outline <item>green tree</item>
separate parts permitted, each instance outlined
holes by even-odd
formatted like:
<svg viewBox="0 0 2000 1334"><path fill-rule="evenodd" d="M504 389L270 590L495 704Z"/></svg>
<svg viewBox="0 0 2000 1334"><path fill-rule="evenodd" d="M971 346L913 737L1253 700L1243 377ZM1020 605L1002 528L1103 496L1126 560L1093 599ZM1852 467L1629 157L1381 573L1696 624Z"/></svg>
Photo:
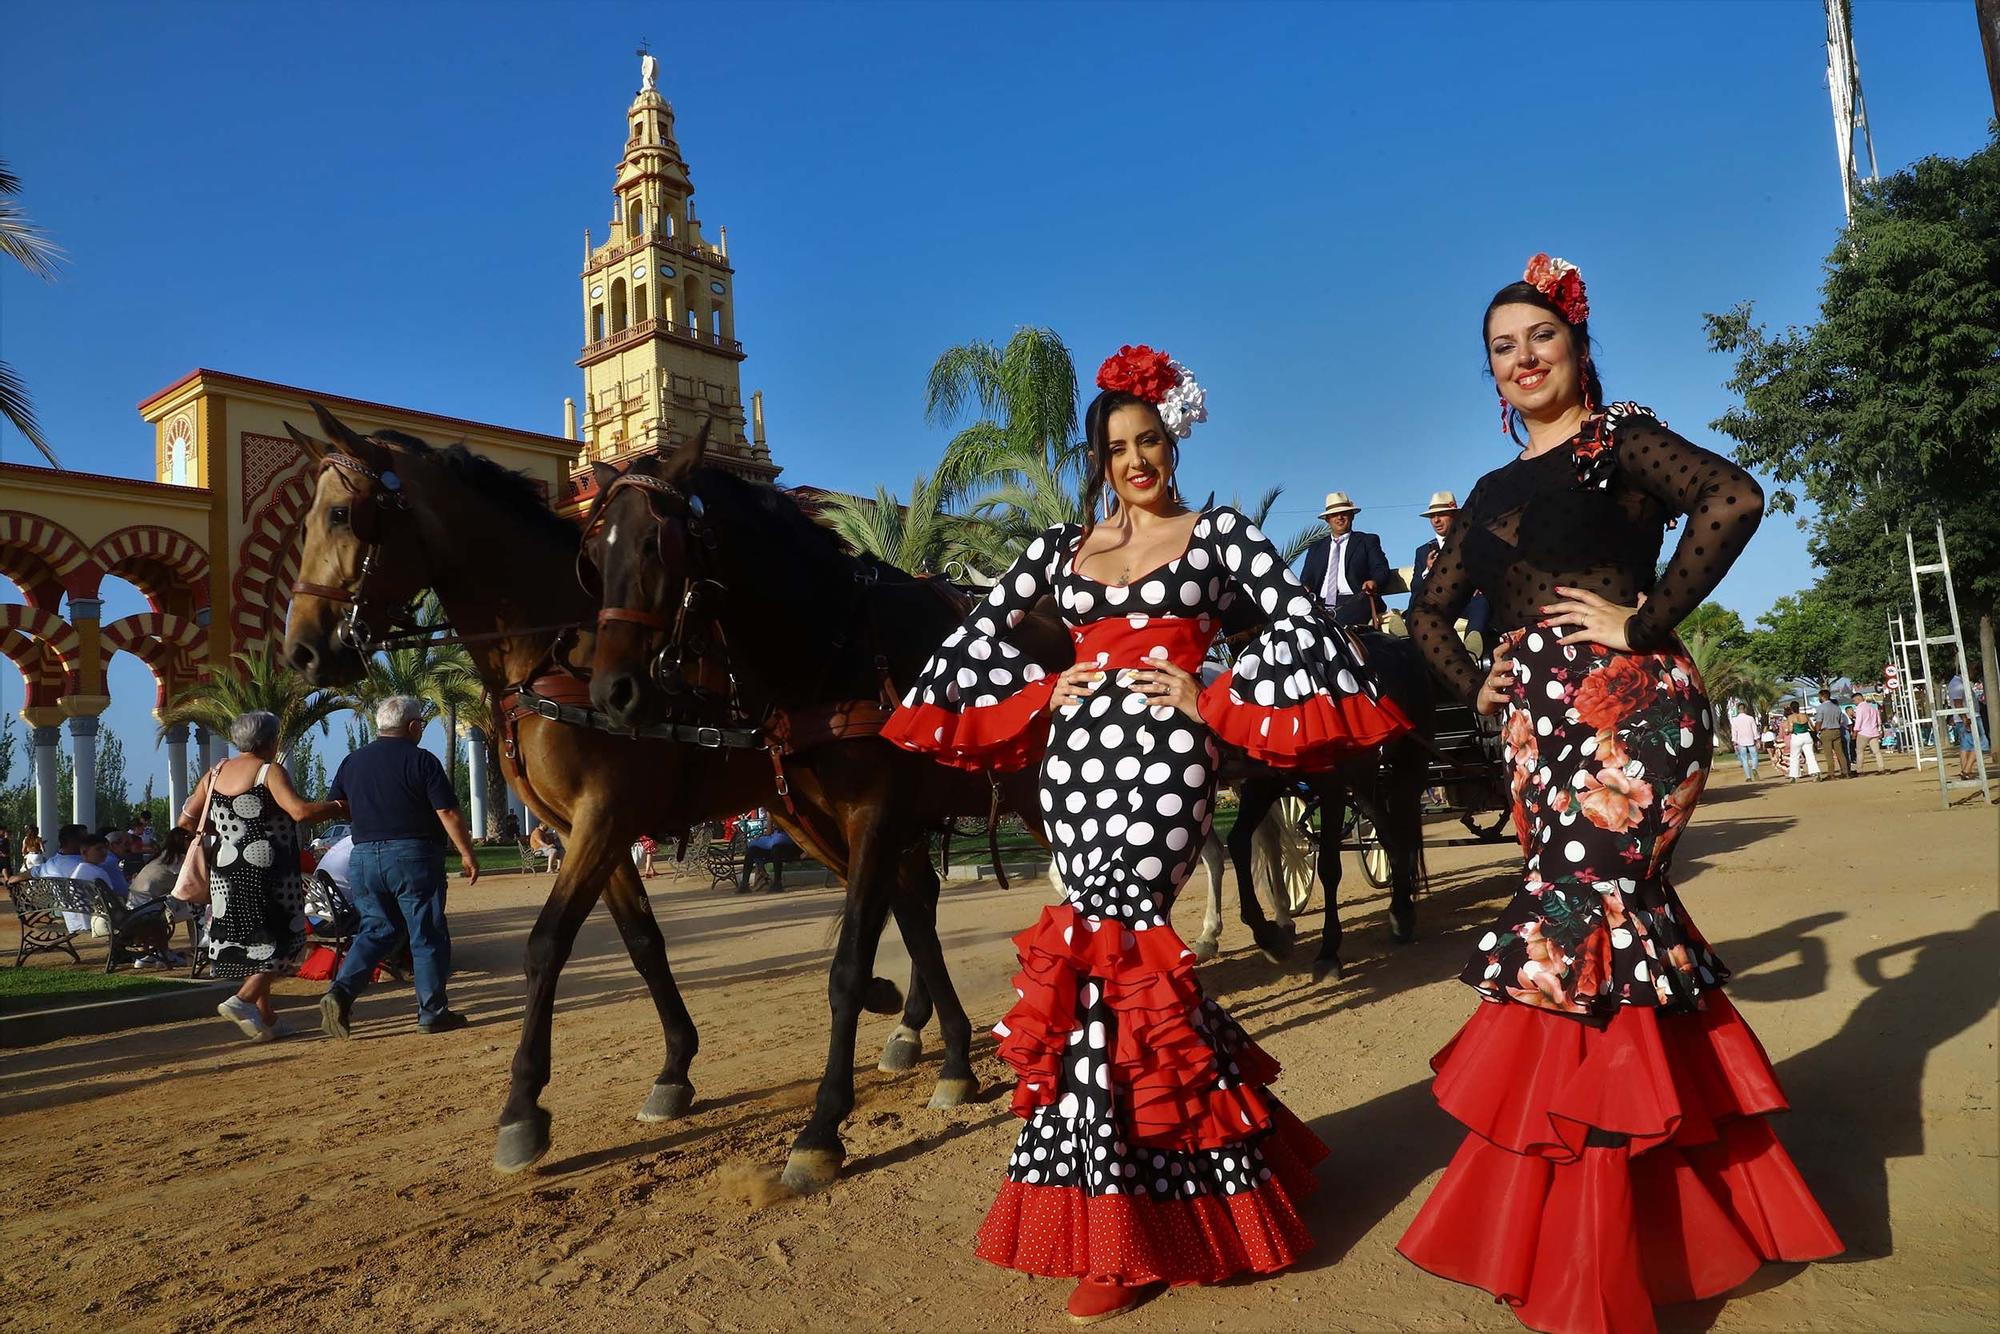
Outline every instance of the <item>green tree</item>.
<svg viewBox="0 0 2000 1334"><path fill-rule="evenodd" d="M63 251L27 217L17 200L21 188L18 177L0 160L0 251L21 264L32 276L53 282ZM56 468L61 464L43 434L25 384L9 363L0 362L0 414Z"/></svg>
<svg viewBox="0 0 2000 1334"><path fill-rule="evenodd" d="M940 508L970 512L993 523L1008 559L1047 527L1082 518L1081 495L1088 468L1088 447L1078 439L1078 382L1073 358L1058 334L1046 328L1020 328L1001 346L982 341L947 349L932 367L927 386L926 413L932 423L957 426L934 475Z"/></svg>
<svg viewBox="0 0 2000 1334"><path fill-rule="evenodd" d="M348 705L338 692L312 687L298 674L279 664L272 649L258 655L239 653L233 657L237 670L212 672L207 678L186 685L160 714L160 736L173 724L205 726L218 736L226 737L235 718L246 712L267 711L279 718L280 754L290 755L314 727L325 735L330 719Z"/></svg>
<svg viewBox="0 0 2000 1334"><path fill-rule="evenodd" d="M1868 680L1878 673L1881 663L1874 659L1864 625L1866 613L1835 599L1817 587L1779 598L1758 621L1746 656L1763 675L1821 685L1843 675Z"/></svg>
<svg viewBox="0 0 2000 1334"><path fill-rule="evenodd" d="M1994 614L2000 603L2000 132L1984 148L1963 160L1933 156L1864 188L1851 222L1827 259L1820 314L1813 324L1774 335L1753 319L1750 303L1706 317L1711 347L1737 358L1728 386L1742 401L1713 425L1739 442L1736 458L1777 478L1772 508L1789 512L1802 495L1819 510L1812 528L1814 554L1833 580L1827 591L1878 627L1909 586L1901 530L1913 529L1920 541L1940 522L1947 534L1959 600L1977 618L1991 724L2000 729L2000 664L1995 663ZM1883 644L1887 636L1856 623L1851 630Z"/></svg>
<svg viewBox="0 0 2000 1334"><path fill-rule="evenodd" d="M844 495L829 496L817 516L856 554L869 555L913 574L953 574L955 567L969 566L991 576L1012 561L996 526L973 517L951 514L943 508L943 489L934 476L918 475L907 506L886 488L878 487L873 499Z"/></svg>
<svg viewBox="0 0 2000 1334"><path fill-rule="evenodd" d="M96 818L99 826L124 825L129 821L132 809L123 743L109 727L100 727L96 740L95 783Z"/></svg>

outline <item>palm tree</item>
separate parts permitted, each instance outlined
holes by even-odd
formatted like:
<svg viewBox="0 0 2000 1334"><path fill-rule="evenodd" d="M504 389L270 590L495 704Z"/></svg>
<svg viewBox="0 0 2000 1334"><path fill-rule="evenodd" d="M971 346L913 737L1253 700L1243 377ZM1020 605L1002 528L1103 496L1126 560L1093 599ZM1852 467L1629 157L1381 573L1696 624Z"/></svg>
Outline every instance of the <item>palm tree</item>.
<svg viewBox="0 0 2000 1334"><path fill-rule="evenodd" d="M15 198L20 192L20 182L4 161L0 161L0 252L11 256L33 275L46 281L53 281L63 250L26 217ZM24 383L10 365L0 361L0 414L45 457L52 467L62 466L44 437Z"/></svg>
<svg viewBox="0 0 2000 1334"><path fill-rule="evenodd" d="M926 416L933 424L952 425L977 412L948 442L936 474L942 505L953 508L1010 483L1026 490L998 503L1004 506L1019 500L1041 505L1063 492L1079 495L1087 458L1086 446L1078 440L1078 389L1074 359L1060 337L1051 329L1026 327L1016 330L1003 347L982 340L946 349L932 366L927 387Z"/></svg>
<svg viewBox="0 0 2000 1334"><path fill-rule="evenodd" d="M245 713L264 710L279 718L279 752L289 756L315 726L325 735L330 719L348 705L338 692L312 687L298 674L280 664L269 646L262 655L235 653L236 671L219 671L183 687L159 714L161 740L171 726L190 724L208 728L212 733L226 737L235 718Z"/></svg>
<svg viewBox="0 0 2000 1334"><path fill-rule="evenodd" d="M873 498L831 494L820 507L819 518L857 554L868 555L912 573L959 575L969 570L989 576L1010 563L1010 556L994 525L973 517L949 513L942 505L942 487L934 475L919 475L914 481L907 507L888 488L878 487Z"/></svg>

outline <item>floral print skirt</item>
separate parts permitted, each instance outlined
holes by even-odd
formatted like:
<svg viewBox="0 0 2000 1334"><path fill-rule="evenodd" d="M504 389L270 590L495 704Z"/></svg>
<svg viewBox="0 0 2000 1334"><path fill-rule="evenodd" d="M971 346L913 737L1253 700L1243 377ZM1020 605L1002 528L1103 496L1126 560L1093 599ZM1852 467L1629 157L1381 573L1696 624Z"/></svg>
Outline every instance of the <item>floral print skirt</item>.
<svg viewBox="0 0 2000 1334"><path fill-rule="evenodd" d="M1515 827L1525 859L1524 884L1492 927L1482 934L1461 977L1489 998L1529 1004L1603 1023L1623 1004L1685 1009L1729 976L1689 918L1667 878L1672 851L1704 788L1713 751L1713 714L1691 662L1682 654L1617 652L1595 644L1561 646L1554 631L1537 627L1508 635L1517 681L1503 729Z"/></svg>
<svg viewBox="0 0 2000 1334"><path fill-rule="evenodd" d="M1438 1103L1470 1132L1397 1248L1429 1272L1493 1292L1530 1328L1560 1334L1644 1334L1655 1329L1654 1305L1713 1297L1743 1282L1763 1261L1824 1259L1843 1246L1764 1117L1788 1106L1762 1046L1720 989L1728 974L1688 916L1666 875L1672 851L1704 787L1712 750L1712 713L1695 669L1683 653L1644 654L1558 643L1555 631L1536 626L1508 635L1517 679L1504 730L1524 884L1478 941L1463 976L1488 1001L1432 1061Z"/></svg>

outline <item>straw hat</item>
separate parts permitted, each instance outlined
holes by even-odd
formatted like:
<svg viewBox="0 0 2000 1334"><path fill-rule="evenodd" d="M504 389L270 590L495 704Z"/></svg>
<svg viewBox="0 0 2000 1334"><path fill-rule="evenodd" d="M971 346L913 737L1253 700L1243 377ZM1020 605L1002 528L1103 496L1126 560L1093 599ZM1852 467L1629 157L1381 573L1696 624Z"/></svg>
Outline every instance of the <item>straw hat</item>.
<svg viewBox="0 0 2000 1334"><path fill-rule="evenodd" d="M1335 491L1327 494L1324 506L1320 517L1325 518L1337 513L1348 512L1358 512L1359 506L1353 503L1345 492Z"/></svg>
<svg viewBox="0 0 2000 1334"><path fill-rule="evenodd" d="M1454 513L1459 509L1454 493L1447 490L1442 490L1433 493L1428 507L1421 514L1426 518L1445 513Z"/></svg>

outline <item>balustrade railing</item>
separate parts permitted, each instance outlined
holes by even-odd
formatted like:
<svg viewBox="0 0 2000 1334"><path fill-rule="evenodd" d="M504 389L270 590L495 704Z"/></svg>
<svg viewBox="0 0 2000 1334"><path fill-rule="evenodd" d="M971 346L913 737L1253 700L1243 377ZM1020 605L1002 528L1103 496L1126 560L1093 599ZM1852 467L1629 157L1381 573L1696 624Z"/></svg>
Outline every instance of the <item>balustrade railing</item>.
<svg viewBox="0 0 2000 1334"><path fill-rule="evenodd" d="M716 348L730 352L740 352L742 348L740 341L664 317L655 317L634 324L604 338L585 345L581 354L586 359L613 352L649 336L661 334L696 345Z"/></svg>

